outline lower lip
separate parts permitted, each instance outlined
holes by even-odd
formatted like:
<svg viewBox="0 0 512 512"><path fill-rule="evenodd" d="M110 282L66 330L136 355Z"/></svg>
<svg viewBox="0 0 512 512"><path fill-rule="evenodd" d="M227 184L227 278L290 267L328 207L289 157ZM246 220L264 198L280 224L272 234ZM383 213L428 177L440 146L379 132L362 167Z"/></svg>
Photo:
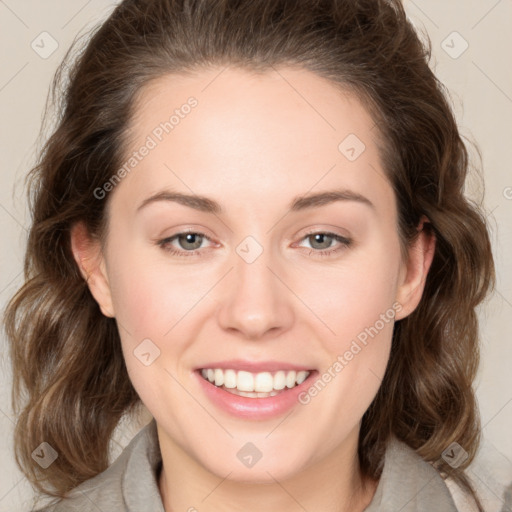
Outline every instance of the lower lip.
<svg viewBox="0 0 512 512"><path fill-rule="evenodd" d="M293 388L286 388L277 395L261 398L249 398L233 394L221 388L216 386L203 378L199 370L194 372L199 380L201 386L209 400L215 405L224 411L236 417L253 420L262 420L274 418L287 412L295 406L300 405L298 399L298 395L309 387L317 371L312 371L306 380Z"/></svg>

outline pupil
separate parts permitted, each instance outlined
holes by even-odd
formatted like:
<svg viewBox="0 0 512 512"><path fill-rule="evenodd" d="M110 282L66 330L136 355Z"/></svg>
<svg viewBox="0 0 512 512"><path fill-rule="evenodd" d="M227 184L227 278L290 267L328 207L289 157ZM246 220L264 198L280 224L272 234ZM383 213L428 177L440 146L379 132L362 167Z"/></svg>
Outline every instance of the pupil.
<svg viewBox="0 0 512 512"><path fill-rule="evenodd" d="M314 236L313 234L314 243L317 243L323 247L318 247L324 249L329 247L330 243L330 236L325 234L315 234Z"/></svg>
<svg viewBox="0 0 512 512"><path fill-rule="evenodd" d="M183 248L191 249L195 249L201 246L201 239L198 235L198 234L193 233L189 233L181 237L182 244L181 244ZM187 244L190 244L188 247ZM191 244L192 246L191 248L190 246Z"/></svg>

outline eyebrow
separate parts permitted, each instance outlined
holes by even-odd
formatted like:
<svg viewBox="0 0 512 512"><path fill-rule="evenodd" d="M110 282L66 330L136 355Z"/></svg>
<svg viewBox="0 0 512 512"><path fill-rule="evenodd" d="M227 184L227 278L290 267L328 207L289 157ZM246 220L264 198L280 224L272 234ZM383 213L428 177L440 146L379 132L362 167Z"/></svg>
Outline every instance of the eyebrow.
<svg viewBox="0 0 512 512"><path fill-rule="evenodd" d="M366 197L356 192L346 189L342 189L340 190L336 190L321 192L314 194L301 196L294 199L290 206L290 211L299 211L314 207L322 206L337 201L352 201L360 203L375 209L374 204Z"/></svg>
<svg viewBox="0 0 512 512"><path fill-rule="evenodd" d="M290 211L295 212L325 205L338 201L351 201L360 203L375 209L374 204L366 197L356 192L346 189L340 189L299 196L294 198L289 206ZM137 208L137 212L150 204L162 201L175 202L193 209L207 213L220 214L223 210L219 203L209 198L194 194L190 195L166 190L157 193L145 199Z"/></svg>

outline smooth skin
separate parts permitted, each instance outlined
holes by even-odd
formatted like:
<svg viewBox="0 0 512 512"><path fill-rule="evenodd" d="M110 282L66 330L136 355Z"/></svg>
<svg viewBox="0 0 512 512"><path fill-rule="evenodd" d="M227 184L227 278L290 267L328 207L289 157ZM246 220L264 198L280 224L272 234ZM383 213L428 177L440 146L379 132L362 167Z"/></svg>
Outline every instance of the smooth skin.
<svg viewBox="0 0 512 512"><path fill-rule="evenodd" d="M389 357L394 321L389 322L308 405L296 404L289 414L262 421L248 421L221 410L206 398L193 370L218 360L285 361L326 372L364 329L372 325L398 301L401 307L394 320L408 316L419 304L436 242L422 227L405 260L401 259L395 194L381 167L375 123L356 96L305 70L284 67L260 74L232 67L204 69L193 74L164 76L145 86L138 99L130 131L130 152L142 146L154 129L192 96L199 102L111 192L108 207L108 232L104 248L88 234L79 222L72 230L73 254L103 314L116 317L129 376L142 401L156 420L164 466L158 481L166 511L290 511L362 511L372 500L377 482L363 478L359 469L357 447L361 418L378 391ZM219 211L206 213L171 200L155 200L139 208L146 199L164 190L202 196L218 203ZM292 212L289 205L298 197L342 189L365 197L371 204L350 199L322 202ZM365 143L365 151L352 162L337 147L351 133ZM161 354L147 367L133 353L143 339L150 339ZM262 452L262 458L250 469L240 462L236 453L249 441ZM263 249L254 262L248 264L236 249L249 236ZM189 238L169 238L186 230L206 235ZM342 238L314 236L310 233L333 233Z"/></svg>

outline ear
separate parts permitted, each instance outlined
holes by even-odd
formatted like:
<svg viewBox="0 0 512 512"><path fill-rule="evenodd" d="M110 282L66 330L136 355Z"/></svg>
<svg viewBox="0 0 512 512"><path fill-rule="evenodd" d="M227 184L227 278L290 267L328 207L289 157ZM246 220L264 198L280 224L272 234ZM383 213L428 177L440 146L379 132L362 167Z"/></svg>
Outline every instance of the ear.
<svg viewBox="0 0 512 512"><path fill-rule="evenodd" d="M409 247L407 262L404 263L400 274L400 282L398 287L396 300L402 305L402 309L396 314L395 320L399 320L406 317L414 311L420 302L423 292L428 272L430 268L435 252L436 239L432 229L425 229L425 225L430 221L423 215L418 226L418 235Z"/></svg>
<svg viewBox="0 0 512 512"><path fill-rule="evenodd" d="M104 258L99 240L92 238L84 223L80 221L73 225L70 232L71 248L74 258L84 279L88 286L91 293L98 304L103 314L108 317L115 317L113 307L110 287Z"/></svg>

